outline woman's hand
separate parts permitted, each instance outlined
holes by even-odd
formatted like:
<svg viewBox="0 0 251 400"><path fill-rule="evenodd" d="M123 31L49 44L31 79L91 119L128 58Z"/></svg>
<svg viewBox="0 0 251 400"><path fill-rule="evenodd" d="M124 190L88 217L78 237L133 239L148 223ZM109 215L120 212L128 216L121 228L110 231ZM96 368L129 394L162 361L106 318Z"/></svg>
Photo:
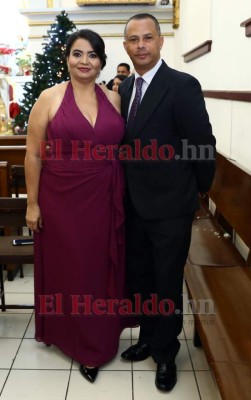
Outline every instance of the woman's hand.
<svg viewBox="0 0 251 400"><path fill-rule="evenodd" d="M42 218L39 206L38 205L38 204L27 205L26 220L26 222L29 229L36 232L40 232L39 231L42 227Z"/></svg>

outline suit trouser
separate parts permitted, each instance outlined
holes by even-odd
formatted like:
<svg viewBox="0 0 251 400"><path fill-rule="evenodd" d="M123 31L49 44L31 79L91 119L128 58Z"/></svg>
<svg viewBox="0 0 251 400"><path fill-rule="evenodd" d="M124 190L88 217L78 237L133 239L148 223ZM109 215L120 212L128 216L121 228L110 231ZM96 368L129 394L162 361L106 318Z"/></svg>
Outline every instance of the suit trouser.
<svg viewBox="0 0 251 400"><path fill-rule="evenodd" d="M174 359L178 352L180 347L178 336L182 330L183 318L183 307L182 296L184 265L186 261L190 243L191 235L191 228L194 214L185 215L175 218L152 220L147 220L142 218L131 208L127 216L127 265L129 277L129 283L133 302L140 294L141 298L141 304L145 302L150 299L156 304L151 308L152 303L148 301L148 305L141 314L139 319L140 325L140 329L139 342L146 343L150 346L152 356L155 362L168 362ZM163 310L163 303L165 306Z"/></svg>

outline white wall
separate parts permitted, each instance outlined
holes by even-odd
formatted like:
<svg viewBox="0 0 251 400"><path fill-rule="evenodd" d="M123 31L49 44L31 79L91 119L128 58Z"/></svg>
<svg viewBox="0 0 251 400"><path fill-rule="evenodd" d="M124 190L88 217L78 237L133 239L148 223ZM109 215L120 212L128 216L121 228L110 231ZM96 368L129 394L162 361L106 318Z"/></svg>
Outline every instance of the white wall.
<svg viewBox="0 0 251 400"><path fill-rule="evenodd" d="M251 90L251 70L250 66L251 62L250 39L245 37L245 29L239 26L241 22L251 17L251 5L250 0L242 0L238 3L234 0L180 0L181 6L181 22L180 27L177 33L175 42L176 56L175 63L177 68L184 70L196 76L202 81L204 89L241 90ZM184 63L182 55L183 54L206 40L213 40L212 52L190 63Z"/></svg>
<svg viewBox="0 0 251 400"><path fill-rule="evenodd" d="M211 0L187 0L182 2L181 7L181 25L183 33L183 47L182 52L185 52L195 47L199 44L198 41L203 42L211 38ZM194 28L190 29L192 25ZM185 18L182 17L185 16Z"/></svg>
<svg viewBox="0 0 251 400"><path fill-rule="evenodd" d="M245 37L245 28L239 26L241 22L251 17L251 5L250 0L242 0L238 3L234 0L181 0L181 26L175 34L175 67L191 74L198 78L204 90L230 90L251 91L251 38ZM251 172L251 153L250 149L251 137L251 103L226 100L206 99L206 103L217 142L217 148L228 157L235 160L246 169ZM206 40L213 40L211 52L188 63L184 62L182 55ZM205 7L201 7L202 2Z"/></svg>

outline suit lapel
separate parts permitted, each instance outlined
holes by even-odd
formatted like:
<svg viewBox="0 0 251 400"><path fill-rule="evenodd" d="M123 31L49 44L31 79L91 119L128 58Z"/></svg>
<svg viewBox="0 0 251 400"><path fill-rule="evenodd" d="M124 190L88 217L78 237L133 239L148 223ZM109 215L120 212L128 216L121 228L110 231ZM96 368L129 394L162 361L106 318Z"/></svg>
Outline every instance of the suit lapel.
<svg viewBox="0 0 251 400"><path fill-rule="evenodd" d="M126 79L127 83L124 91L122 96L121 107L121 111L123 118L127 121L128 110L132 93L134 82L135 79L134 76L132 76Z"/></svg>
<svg viewBox="0 0 251 400"><path fill-rule="evenodd" d="M127 134L130 138L134 138L140 136L142 129L151 117L155 109L156 109L168 90L170 86L170 80L168 79L168 75L169 67L163 61L161 66L155 75L150 84L142 100L139 107L133 124L130 132L127 132ZM127 116L130 99L131 94L133 86L133 80L129 96L129 100L127 105L126 116Z"/></svg>

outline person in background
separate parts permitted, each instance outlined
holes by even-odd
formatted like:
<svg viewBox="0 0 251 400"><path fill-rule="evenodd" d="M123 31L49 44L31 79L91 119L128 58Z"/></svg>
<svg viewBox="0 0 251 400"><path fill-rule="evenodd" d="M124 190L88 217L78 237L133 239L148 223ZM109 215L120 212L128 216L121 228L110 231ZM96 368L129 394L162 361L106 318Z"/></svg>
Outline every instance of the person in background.
<svg viewBox="0 0 251 400"><path fill-rule="evenodd" d="M117 67L117 74L119 75L123 75L130 76L130 65L126 63L120 63Z"/></svg>
<svg viewBox="0 0 251 400"><path fill-rule="evenodd" d="M123 81L128 77L125 75L116 75L114 79L113 80L112 90L118 92L119 85L120 85L122 81Z"/></svg>
<svg viewBox="0 0 251 400"><path fill-rule="evenodd" d="M192 76L172 69L162 60L160 54L163 44L159 23L155 17L146 13L132 16L126 24L124 36L124 48L131 59L135 69L135 76L128 77L119 87L122 114L127 124L124 145L131 148L133 157L124 162L126 177L127 263L128 273L132 294L141 294L142 302L154 299L157 313L141 313L139 341L120 355L123 359L129 361L141 361L151 356L157 364L155 383L158 389L169 392L176 385L177 375L175 359L181 346L178 337L182 329L182 291L184 266L187 258L191 235L191 229L195 211L199 208L199 193L208 191L213 180L215 169L215 141L199 82ZM136 143L138 148L136 161Z"/></svg>
<svg viewBox="0 0 251 400"><path fill-rule="evenodd" d="M37 341L56 346L80 364L80 372L90 383L95 381L99 367L112 359L117 353L120 335L127 322L125 317L121 317L116 309L111 316L104 308L110 299L121 299L125 298L124 283L124 217L123 200L124 184L123 169L118 159L100 158L100 146L120 144L124 134L125 123L120 113L120 96L112 91L104 91L94 82L106 64L106 58L104 42L98 34L88 29L73 32L66 45L66 57L71 81L63 82L43 91L33 107L29 118L25 164L27 192L27 226L34 232L35 278L35 337ZM104 305L99 308L100 301Z"/></svg>
<svg viewBox="0 0 251 400"><path fill-rule="evenodd" d="M130 68L129 64L125 63L120 63L117 67L117 75L122 75L126 77L130 75ZM113 83L114 79L113 77L106 85L107 89L112 90L113 90Z"/></svg>
<svg viewBox="0 0 251 400"><path fill-rule="evenodd" d="M112 80L108 80L110 81L105 85L108 90L112 91L113 81L113 79L110 79Z"/></svg>

